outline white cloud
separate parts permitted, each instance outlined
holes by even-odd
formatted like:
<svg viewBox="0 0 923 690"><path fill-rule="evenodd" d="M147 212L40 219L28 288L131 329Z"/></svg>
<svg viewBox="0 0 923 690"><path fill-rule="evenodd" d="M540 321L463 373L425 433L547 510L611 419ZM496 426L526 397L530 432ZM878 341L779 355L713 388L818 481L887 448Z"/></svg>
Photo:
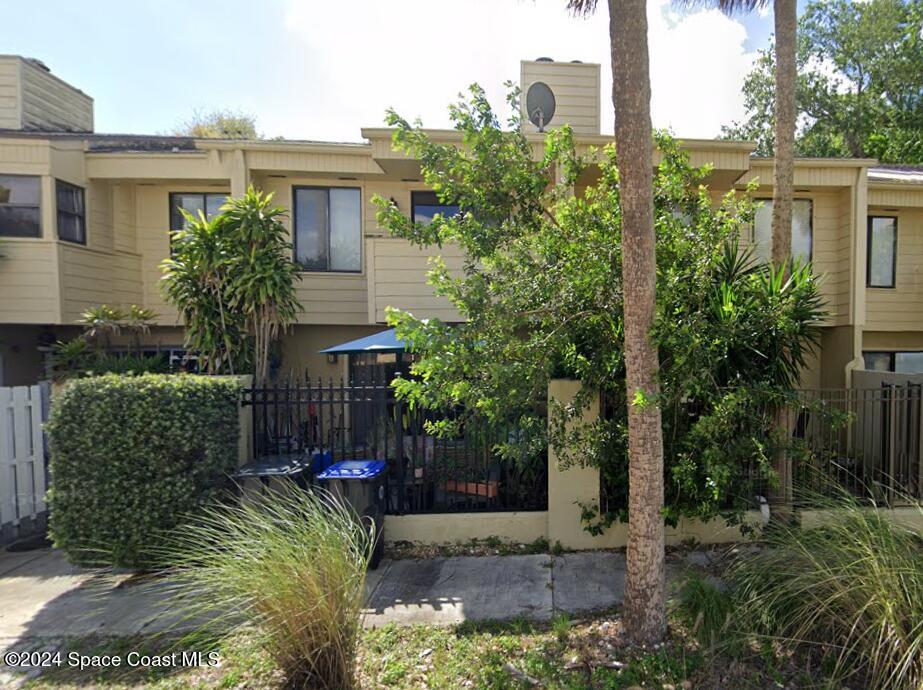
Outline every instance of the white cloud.
<svg viewBox="0 0 923 690"><path fill-rule="evenodd" d="M404 117L421 117L426 127L448 126L446 108L459 91L476 81L484 87L496 107L503 107L504 80L519 81L519 60L547 56L559 59L602 63L602 130L612 131L611 80L606 3L601 1L598 15L587 19L573 17L565 10L565 0L467 0L462 3L427 0L353 0L347 3L321 3L287 0L284 37L295 60L283 106L261 114L260 123L264 131L307 138L358 140L360 126L381 126L385 107L394 106ZM680 136L701 137L717 135L721 125L742 116L741 83L755 56L744 51L746 32L742 24L711 9L678 15L668 0L653 0L649 5L653 124L657 127L670 126Z"/></svg>

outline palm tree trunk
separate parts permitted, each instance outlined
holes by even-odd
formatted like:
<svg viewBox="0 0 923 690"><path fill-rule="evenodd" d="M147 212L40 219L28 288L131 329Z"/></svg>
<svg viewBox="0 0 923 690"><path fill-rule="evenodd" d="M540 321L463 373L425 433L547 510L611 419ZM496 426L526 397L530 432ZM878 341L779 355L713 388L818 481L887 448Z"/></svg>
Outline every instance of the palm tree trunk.
<svg viewBox="0 0 923 690"><path fill-rule="evenodd" d="M772 224L771 257L773 264L782 265L791 258L793 186L794 140L796 121L795 99L796 81L796 36L797 14L796 0L774 0L775 39L775 108L774 182ZM775 452L773 463L779 482L778 492L770 496L775 508L775 513L783 519L788 515L793 491L791 461L786 445L788 433L788 410L781 406L775 413L775 430L780 446Z"/></svg>
<svg viewBox="0 0 923 690"><path fill-rule="evenodd" d="M650 87L646 8L645 0L609 0L616 146L619 167L622 222L622 261L629 444L629 526L625 596L625 624L633 642L649 644L659 641L665 633L664 552L664 523L661 511L664 499L663 454L661 416L659 405L658 354L650 339L655 311L656 268L653 217L653 180L652 131L650 115Z"/></svg>
<svg viewBox="0 0 923 690"><path fill-rule="evenodd" d="M781 264L788 260L791 254L793 177L794 139L795 132L796 44L796 0L775 0L774 6L775 28L775 62L776 66L775 105L774 181L771 256L774 264Z"/></svg>

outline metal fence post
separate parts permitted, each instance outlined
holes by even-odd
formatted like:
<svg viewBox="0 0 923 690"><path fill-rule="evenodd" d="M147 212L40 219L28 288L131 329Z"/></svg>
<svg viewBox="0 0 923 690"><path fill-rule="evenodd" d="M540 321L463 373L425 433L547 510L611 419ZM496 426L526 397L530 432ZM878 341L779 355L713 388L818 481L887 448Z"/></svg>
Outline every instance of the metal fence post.
<svg viewBox="0 0 923 690"><path fill-rule="evenodd" d="M894 498L895 484L897 441L897 430L898 412L896 388L892 386L888 386L888 437L888 502L892 505Z"/></svg>

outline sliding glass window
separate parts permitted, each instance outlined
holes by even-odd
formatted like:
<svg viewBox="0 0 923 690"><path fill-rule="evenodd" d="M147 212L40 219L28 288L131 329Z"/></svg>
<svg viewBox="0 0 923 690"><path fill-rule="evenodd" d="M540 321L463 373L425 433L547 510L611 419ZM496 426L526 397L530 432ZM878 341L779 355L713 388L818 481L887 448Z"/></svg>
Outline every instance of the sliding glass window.
<svg viewBox="0 0 923 690"><path fill-rule="evenodd" d="M294 241L295 261L306 271L357 272L361 271L361 197L359 188L295 187L293 191L294 207Z"/></svg>

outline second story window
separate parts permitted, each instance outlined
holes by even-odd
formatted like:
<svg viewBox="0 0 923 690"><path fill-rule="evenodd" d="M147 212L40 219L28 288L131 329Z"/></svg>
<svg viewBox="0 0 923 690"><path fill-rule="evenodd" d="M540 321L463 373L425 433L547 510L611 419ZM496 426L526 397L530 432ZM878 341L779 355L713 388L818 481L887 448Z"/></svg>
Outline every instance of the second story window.
<svg viewBox="0 0 923 690"><path fill-rule="evenodd" d="M431 191L415 191L411 193L411 218L412 222L428 225L432 222L435 215L439 214L447 218L457 215L461 208L456 204L445 204L440 201L437 194Z"/></svg>
<svg viewBox="0 0 923 690"><path fill-rule="evenodd" d="M906 374L916 374L923 373L923 352L919 351L863 351L864 366L866 370L884 372L892 372Z"/></svg>
<svg viewBox="0 0 923 690"><path fill-rule="evenodd" d="M0 175L0 237L30 237L37 238L41 236L41 226L40 207L41 189L40 178L36 176Z"/></svg>
<svg viewBox="0 0 923 690"><path fill-rule="evenodd" d="M82 244L87 244L84 193L83 188L57 180L56 185L57 227L57 233L60 240Z"/></svg>
<svg viewBox="0 0 923 690"><path fill-rule="evenodd" d="M184 210L197 218L201 210L205 215L207 220L218 214L222 205L227 201L229 195L223 192L215 193L181 193L170 193L170 229L174 231L184 229L186 225L186 219L180 210Z"/></svg>
<svg viewBox="0 0 923 690"><path fill-rule="evenodd" d="M867 259L867 287L895 288L897 232L897 219L893 217L870 217L868 218Z"/></svg>
<svg viewBox="0 0 923 690"><path fill-rule="evenodd" d="M810 261L812 257L812 226L813 202L809 199L794 199L792 207L792 230L791 253L792 257L804 261ZM760 200L764 203L756 212L754 221L753 234L754 254L760 261L767 262L771 255L771 235L773 200Z"/></svg>
<svg viewBox="0 0 923 690"><path fill-rule="evenodd" d="M361 213L360 190L356 188L295 187L293 191L294 241L294 260L306 271L357 272L361 271Z"/></svg>

